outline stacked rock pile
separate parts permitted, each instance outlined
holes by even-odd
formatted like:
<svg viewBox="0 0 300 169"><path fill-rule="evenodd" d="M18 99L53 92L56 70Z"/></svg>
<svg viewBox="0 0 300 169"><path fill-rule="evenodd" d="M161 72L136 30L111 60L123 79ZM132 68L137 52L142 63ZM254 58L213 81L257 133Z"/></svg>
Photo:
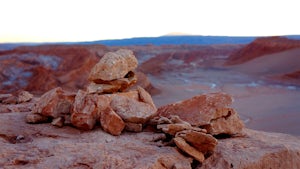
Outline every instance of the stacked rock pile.
<svg viewBox="0 0 300 169"><path fill-rule="evenodd" d="M62 90L60 87L53 89L45 93L36 104L33 109L31 114L28 114L26 119L28 123L33 123L50 122L54 125L60 127L67 125L71 125L80 129L89 130L93 129L95 125L99 122L103 130L113 135L120 135L124 129L130 131L140 132L147 121L155 115L157 109L156 108L149 93L139 86L136 90L125 91L127 88L136 83L137 79L134 73L134 71L138 64L137 60L130 50L121 49L115 52L110 52L104 55L101 59L92 69L89 76L91 82L86 91L80 89L75 95Z"/></svg>
<svg viewBox="0 0 300 169"><path fill-rule="evenodd" d="M215 93L196 96L190 99L161 107L157 109L149 93L139 86L136 89L127 91L129 87L136 83L137 79L134 72L138 63L132 51L122 49L115 52L110 52L104 55L102 59L93 67L88 78L91 82L88 86L86 90L80 90L75 94L69 93L63 90L59 87L46 92L35 105L31 113L27 115L26 120L29 123L35 123L50 122L55 126L61 127L65 125L71 125L84 130L90 130L94 128L96 124L100 124L103 130L113 135L120 135L124 130L134 132L141 132L146 125L153 126L154 131L165 133L166 138L161 138L162 143L175 146L201 163L213 153L218 142L215 136L225 135L230 136L241 134L242 130L244 126L234 109L230 108L233 100L230 96L224 93Z"/></svg>

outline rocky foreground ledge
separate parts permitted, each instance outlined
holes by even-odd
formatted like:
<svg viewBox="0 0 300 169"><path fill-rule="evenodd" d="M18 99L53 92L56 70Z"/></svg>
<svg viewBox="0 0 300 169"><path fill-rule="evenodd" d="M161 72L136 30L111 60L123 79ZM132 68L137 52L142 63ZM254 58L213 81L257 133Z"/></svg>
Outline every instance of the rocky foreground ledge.
<svg viewBox="0 0 300 169"><path fill-rule="evenodd" d="M203 162L202 166L196 161L173 146L165 146L160 140L165 139L165 134L146 131L138 133L125 132L119 136L113 136L105 132L99 127L89 131L84 131L68 126L60 128L47 124L41 124L35 125L27 124L24 120L28 113L20 112L14 113L5 113L0 115L1 126L0 127L0 168L129 168L200 168L218 168L223 169L234 168L238 169L243 168L251 169L268 168L276 169L285 168L295 169L300 167L300 147L299 138L285 134L261 132L248 129L243 130L244 135L241 137L219 139L214 153Z"/></svg>
<svg viewBox="0 0 300 169"><path fill-rule="evenodd" d="M47 92L37 100L29 93L23 92L16 95L2 95L0 110L16 110L9 113L1 113L0 118L1 123L0 130L0 168L159 168L244 168L300 168L300 147L299 138L283 134L259 132L244 128L243 122L239 118L238 114L231 106L233 101L232 97L224 93L213 93L196 96L186 100L156 108L149 93L141 87L135 86L136 80L135 69L138 63L132 52L128 50L119 50L115 52L109 52L95 65L89 76L90 83L85 90L80 90L73 94L58 87ZM17 110L24 110L22 113Z"/></svg>

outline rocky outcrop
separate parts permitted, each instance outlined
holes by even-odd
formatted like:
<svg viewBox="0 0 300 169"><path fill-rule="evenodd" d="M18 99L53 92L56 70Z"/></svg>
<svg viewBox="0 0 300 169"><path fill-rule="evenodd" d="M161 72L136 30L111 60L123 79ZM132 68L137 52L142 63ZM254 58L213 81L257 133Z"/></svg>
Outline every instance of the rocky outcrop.
<svg viewBox="0 0 300 169"><path fill-rule="evenodd" d="M222 139L218 140L218 144L214 154L206 160L204 162L202 166L197 167L197 169L208 169L212 168L221 169L226 169L230 168L237 169L263 169L268 168L277 169L286 168L293 169L300 168L300 150L299 137L296 137L284 134L276 133L270 133L245 129L244 132L245 136L241 137Z"/></svg>
<svg viewBox="0 0 300 169"><path fill-rule="evenodd" d="M213 154L203 161L202 165L194 161L187 155L179 152L176 147L163 145L160 141L167 138L163 133L143 132L132 134L126 132L117 137L108 134L99 128L88 132L83 132L72 127L66 126L62 128L51 127L47 124L31 125L24 122L24 119L28 112L22 113L5 113L0 115L0 168L43 168L47 165L47 168L104 168L108 167L113 168L183 168L181 169L195 168L199 169L206 168L226 169L230 168L239 169L245 168L250 169L257 169L270 168L274 169L289 168L299 168L300 150L299 137L292 136L278 133L270 133L244 129L244 136L223 139L219 139ZM187 143L186 140L183 144Z"/></svg>
<svg viewBox="0 0 300 169"><path fill-rule="evenodd" d="M24 118L29 113L6 113L0 115L0 168L90 168L114 168L118 169L145 168L151 168L155 169L166 168L174 168L187 169L191 168L192 159L183 155L173 147L163 145L158 141L165 136L161 133L143 132L133 134L125 133L117 137L108 134L99 128L88 132L83 132L72 127L66 126L62 128L52 127L47 124L31 125L24 122Z"/></svg>
<svg viewBox="0 0 300 169"><path fill-rule="evenodd" d="M209 94L201 95L186 100L164 106L159 108L157 112L158 116L171 117L169 116L175 115L179 116L183 120L189 123L193 126L204 128L211 134L215 135L222 134L227 134L231 135L240 133L244 125L237 114L234 109L230 108L233 100L228 94L222 93L213 93Z"/></svg>

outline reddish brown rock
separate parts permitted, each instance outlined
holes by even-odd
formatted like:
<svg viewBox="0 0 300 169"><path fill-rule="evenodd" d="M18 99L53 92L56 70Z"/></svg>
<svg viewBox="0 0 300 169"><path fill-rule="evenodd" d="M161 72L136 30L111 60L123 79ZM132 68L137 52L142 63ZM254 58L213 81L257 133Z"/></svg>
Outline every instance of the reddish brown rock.
<svg viewBox="0 0 300 169"><path fill-rule="evenodd" d="M32 113L40 114L44 116L53 118L62 117L66 115L70 115L72 106L74 99L74 95L70 94L69 94L64 91L59 87L57 87L47 92L43 95L41 97L37 102L34 107L32 111Z"/></svg>
<svg viewBox="0 0 300 169"><path fill-rule="evenodd" d="M107 81L124 78L127 73L137 68L138 62L134 55L132 51L124 49L121 49L115 52L109 52L104 55L101 59L92 69L89 76L89 80L92 81L102 80Z"/></svg>
<svg viewBox="0 0 300 169"><path fill-rule="evenodd" d="M190 99L189 99L175 103L160 107L158 110L158 115L162 116L169 117L172 115L176 115L178 116L183 120L190 123L191 125L198 126L209 124L211 119L214 119L222 115L216 113L219 113L215 110L219 108L227 107L232 103L232 99L228 94L222 93L210 93L212 94L200 95L196 96Z"/></svg>
<svg viewBox="0 0 300 169"><path fill-rule="evenodd" d="M73 109L71 117L71 123L78 128L86 130L89 130L93 128L96 123L96 118L97 120L100 116L100 112L98 108L97 102L98 100L96 96L95 95L91 95L84 91L80 90L79 90L76 95L75 100L73 105Z"/></svg>
<svg viewBox="0 0 300 169"><path fill-rule="evenodd" d="M140 124L136 123L132 123L129 122L125 123L125 129L126 131L135 132L142 132L143 128L143 125L139 123Z"/></svg>
<svg viewBox="0 0 300 169"><path fill-rule="evenodd" d="M18 93L17 100L18 103L21 103L30 101L33 97L33 95L27 91L22 91Z"/></svg>
<svg viewBox="0 0 300 169"><path fill-rule="evenodd" d="M140 123L142 124L146 123L149 119L155 115L156 111L152 106L146 103L137 101L133 99L127 97L121 96L117 97L115 97L112 99L111 106L114 111L126 122L136 123Z"/></svg>
<svg viewBox="0 0 300 169"><path fill-rule="evenodd" d="M183 155L173 147L168 146L158 147L156 140L164 135L160 133L142 132L133 134L126 132L117 137L111 135L98 128L88 132L83 132L68 126L61 128L51 127L47 124L31 125L24 122L24 118L27 113L6 113L0 115L0 119L1 123L0 128L0 168L90 168L120 168L124 169L139 168L147 168L151 169L164 167L171 168L175 166L187 169L191 168L192 159Z"/></svg>
<svg viewBox="0 0 300 169"><path fill-rule="evenodd" d="M111 134L116 136L121 134L125 126L125 124L123 120L109 107L108 107L103 111L101 112L100 121L101 126L103 129L105 131Z"/></svg>
<svg viewBox="0 0 300 169"><path fill-rule="evenodd" d="M126 90L129 87L136 83L137 80L136 77L132 77L134 78L123 78L115 80L109 81L99 81L96 83L93 82L88 85L87 90L88 93L106 94L109 93L122 92Z"/></svg>
<svg viewBox="0 0 300 169"><path fill-rule="evenodd" d="M178 132L176 135L176 137L181 137L188 143L199 151L203 153L205 155L209 154L210 155L214 152L215 148L217 145L218 141L212 135L201 132L199 132L191 130L183 130L185 131Z"/></svg>
<svg viewBox="0 0 300 169"><path fill-rule="evenodd" d="M237 134L241 133L244 126L243 122L240 120L238 115L234 109L230 108L222 108L224 109L219 109L216 111L221 111L226 113L228 114L221 113L219 114L223 114L222 117L221 117L211 120L210 124L203 126L207 131L209 133L213 135L217 135L218 134L223 133L231 135Z"/></svg>
<svg viewBox="0 0 300 169"><path fill-rule="evenodd" d="M48 117L44 116L40 114L31 113L27 115L26 118L26 122L29 123L43 123L48 121Z"/></svg>
<svg viewBox="0 0 300 169"><path fill-rule="evenodd" d="M137 90L139 94L139 97L141 101L146 103L150 105L155 109L156 109L156 107L153 101L151 96L146 90L139 86L138 85Z"/></svg>
<svg viewBox="0 0 300 169"><path fill-rule="evenodd" d="M53 126L62 127L63 127L64 123L64 118L63 117L59 117L54 119L53 119L51 123Z"/></svg>
<svg viewBox="0 0 300 169"><path fill-rule="evenodd" d="M192 126L191 125L183 124L159 124L161 125L157 125L157 129L159 129L163 131L163 132L171 135L174 136L176 135L176 133L181 131L186 130L192 129Z"/></svg>
<svg viewBox="0 0 300 169"><path fill-rule="evenodd" d="M231 109L226 109L232 104L232 98L228 94L222 93L210 93L212 94L199 95L187 100L164 106L158 109L157 113L160 116L171 117L169 116L175 115L179 116L181 119L189 123L193 126L209 126L213 125L216 126L209 131L214 134L219 134L223 133L230 134L235 134L241 132L243 125L242 121L238 117L236 113ZM224 128L224 130L221 129Z"/></svg>
<svg viewBox="0 0 300 169"><path fill-rule="evenodd" d="M183 138L179 137L175 137L174 140L175 143L177 147L183 151L188 154L201 163L203 163L205 159L205 158L202 152L199 151L193 147L188 144Z"/></svg>
<svg viewBox="0 0 300 169"><path fill-rule="evenodd" d="M0 94L0 103L1 103L5 100L13 96L12 94Z"/></svg>
<svg viewBox="0 0 300 169"><path fill-rule="evenodd" d="M238 169L242 168L251 169L263 169L267 168L278 169L286 168L293 169L300 168L300 150L299 137L278 133L271 133L246 129L244 131L245 135L244 137L240 137L224 139L220 139L214 153L207 159L203 162L202 166L198 166L197 169L209 169L214 168L223 169L234 168Z"/></svg>
<svg viewBox="0 0 300 169"><path fill-rule="evenodd" d="M17 97L13 95L12 96L5 98L7 99L2 100L2 103L7 104L17 104Z"/></svg>
<svg viewBox="0 0 300 169"><path fill-rule="evenodd" d="M114 93L118 91L119 91L120 87L119 86L115 86L110 84L97 84L92 82L92 83L89 84L87 88L87 92L90 94L95 94L93 93L99 94L110 93Z"/></svg>

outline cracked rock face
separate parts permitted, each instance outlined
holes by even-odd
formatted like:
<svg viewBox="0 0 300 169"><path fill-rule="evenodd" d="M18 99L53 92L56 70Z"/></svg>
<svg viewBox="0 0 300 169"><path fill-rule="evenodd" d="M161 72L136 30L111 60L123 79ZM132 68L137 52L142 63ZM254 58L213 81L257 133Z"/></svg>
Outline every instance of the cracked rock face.
<svg viewBox="0 0 300 169"><path fill-rule="evenodd" d="M177 115L183 120L189 123L193 126L203 127L208 130L208 132L214 135L223 134L236 134L240 133L244 126L243 123L239 118L237 114L234 110L229 107L231 105L233 100L230 95L223 93L209 93L211 94L206 94L193 97L193 98L182 101L176 103L163 106L158 109L157 114L159 116L169 117L173 115Z"/></svg>

